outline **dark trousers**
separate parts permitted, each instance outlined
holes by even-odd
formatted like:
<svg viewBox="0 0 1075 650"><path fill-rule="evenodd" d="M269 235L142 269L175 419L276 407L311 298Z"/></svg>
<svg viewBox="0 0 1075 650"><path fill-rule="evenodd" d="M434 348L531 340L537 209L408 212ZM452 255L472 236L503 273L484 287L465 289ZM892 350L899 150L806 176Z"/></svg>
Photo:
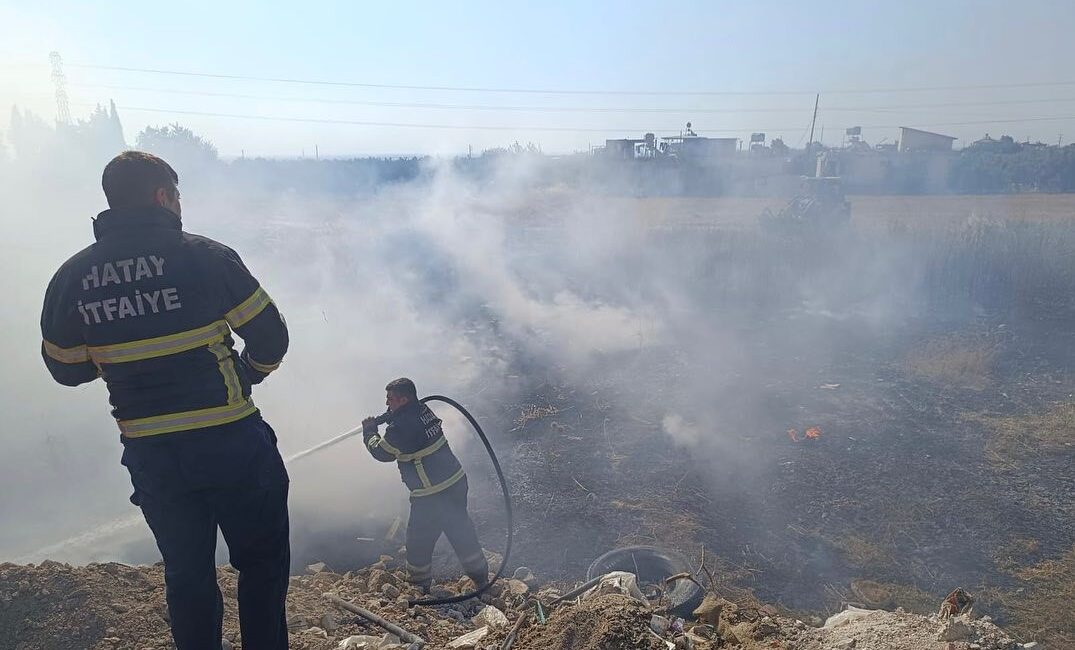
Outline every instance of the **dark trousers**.
<svg viewBox="0 0 1075 650"><path fill-rule="evenodd" d="M172 633L177 650L214 650L221 647L223 604L216 577L215 555L218 526L228 546L231 564L239 571L238 592L240 625L243 647L255 650L285 650L288 646L285 606L290 560L287 502L288 478L276 446L276 437L270 426L255 415L232 424L126 442L123 463L129 467L135 492L130 500L140 507L153 533L165 564L166 595Z"/></svg>
<svg viewBox="0 0 1075 650"><path fill-rule="evenodd" d="M478 584L482 584L488 580L489 568L472 521L467 510L468 486L466 477L442 492L428 496L412 498L406 537L406 553L410 582L427 586L432 580L432 557L435 545L442 533L447 537L468 576Z"/></svg>

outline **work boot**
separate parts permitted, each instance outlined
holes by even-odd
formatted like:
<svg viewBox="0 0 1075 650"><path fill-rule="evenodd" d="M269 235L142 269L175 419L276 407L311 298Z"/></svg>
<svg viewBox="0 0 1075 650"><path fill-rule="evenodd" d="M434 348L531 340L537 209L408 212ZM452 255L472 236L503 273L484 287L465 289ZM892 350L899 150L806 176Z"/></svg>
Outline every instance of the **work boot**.
<svg viewBox="0 0 1075 650"><path fill-rule="evenodd" d="M429 581L414 582L410 583L424 596L429 595L432 587L432 580L427 580Z"/></svg>
<svg viewBox="0 0 1075 650"><path fill-rule="evenodd" d="M481 588L485 586L489 581L489 576L487 571L480 573L474 573L468 572L467 574L477 588Z"/></svg>

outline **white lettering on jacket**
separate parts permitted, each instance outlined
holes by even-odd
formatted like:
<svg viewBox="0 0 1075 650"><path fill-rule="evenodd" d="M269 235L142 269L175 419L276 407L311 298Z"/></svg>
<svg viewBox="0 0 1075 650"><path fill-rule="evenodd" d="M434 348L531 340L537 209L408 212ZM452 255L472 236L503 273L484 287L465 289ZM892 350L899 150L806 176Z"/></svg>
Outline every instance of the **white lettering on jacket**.
<svg viewBox="0 0 1075 650"><path fill-rule="evenodd" d="M92 266L82 280L82 287L84 291L114 284L118 285L127 283L136 282L146 278L160 277L164 275L164 269L165 259L153 255L147 257L127 258Z"/></svg>

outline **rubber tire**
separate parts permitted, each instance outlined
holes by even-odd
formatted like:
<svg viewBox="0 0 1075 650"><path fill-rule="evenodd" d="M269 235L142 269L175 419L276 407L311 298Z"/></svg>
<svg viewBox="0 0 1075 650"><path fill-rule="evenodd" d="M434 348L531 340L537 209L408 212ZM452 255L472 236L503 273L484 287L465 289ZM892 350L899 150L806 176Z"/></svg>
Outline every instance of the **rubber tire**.
<svg viewBox="0 0 1075 650"><path fill-rule="evenodd" d="M639 582L660 583L667 577L685 572L693 574L691 567L681 556L657 547L647 546L632 546L612 550L595 559L587 571L588 580L613 571L625 571L635 574L637 569ZM690 618L693 612L702 602L704 594L701 588L691 580L677 580L666 594L670 613L683 618Z"/></svg>

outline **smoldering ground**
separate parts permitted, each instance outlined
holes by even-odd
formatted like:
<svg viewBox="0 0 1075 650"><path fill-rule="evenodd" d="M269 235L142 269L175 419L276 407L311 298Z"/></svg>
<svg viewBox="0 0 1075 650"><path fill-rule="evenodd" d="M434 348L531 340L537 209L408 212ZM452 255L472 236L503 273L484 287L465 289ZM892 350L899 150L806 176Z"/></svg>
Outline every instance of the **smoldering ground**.
<svg viewBox="0 0 1075 650"><path fill-rule="evenodd" d="M902 384L892 363L921 332L976 327L1017 329L1044 313L1070 315L1070 305L1052 290L1068 277L1058 261L1075 239L1065 226L960 219L942 229L920 232L856 217L847 231L790 233L760 231L751 214L706 214L687 227L653 218L654 201L606 195L602 187L555 172L557 161L526 155L501 157L476 176L450 163L431 163L412 181L374 184L368 191L331 191L301 180L278 185L233 162L208 175L182 174L185 227L234 246L287 315L293 346L281 369L255 390L255 400L278 432L285 457L345 430L383 408L383 384L399 375L414 377L421 391L459 398L482 419L508 468L520 509L519 561L571 576L638 520L613 516L626 497L663 501L661 521L689 515L700 522L689 539L655 525L652 541L696 550L698 543L769 571L764 586L774 598L793 597L847 571L831 541L814 537L787 543L788 527L816 530L842 517L873 522L868 500L883 501L899 480L892 457L928 473L945 471L931 459L948 423L938 420L900 421L891 414L905 408L931 418L936 409L905 397L927 387ZM38 358L36 322L41 293L54 267L90 238L88 218L104 205L91 181L61 192L41 182L8 186L4 225L19 235L5 259L4 275L17 280L2 311L8 327L4 443L2 552L19 557L133 510L102 386L68 390L51 384ZM352 549L355 537L380 535L406 500L393 466L374 463L354 440L291 466L296 558ZM490 467L465 427L455 421L448 435L468 465L485 538L496 549L501 525ZM143 535L142 543L120 545L113 537L49 552L57 559L153 559ZM521 426L517 409L540 404L551 385L562 398L549 412L574 408L578 419ZM789 440L785 430L815 426L824 434L812 448ZM691 485L711 500L688 504L668 499L668 490ZM572 558L548 548L559 533L574 539ZM634 458L609 461L606 449L631 450ZM599 401L603 407L592 424L585 403ZM943 544L930 552L944 560L957 550ZM967 573L935 575L937 585ZM831 504L862 501L849 512ZM585 513L589 523L570 518L572 509ZM527 455L551 452L539 465Z"/></svg>

